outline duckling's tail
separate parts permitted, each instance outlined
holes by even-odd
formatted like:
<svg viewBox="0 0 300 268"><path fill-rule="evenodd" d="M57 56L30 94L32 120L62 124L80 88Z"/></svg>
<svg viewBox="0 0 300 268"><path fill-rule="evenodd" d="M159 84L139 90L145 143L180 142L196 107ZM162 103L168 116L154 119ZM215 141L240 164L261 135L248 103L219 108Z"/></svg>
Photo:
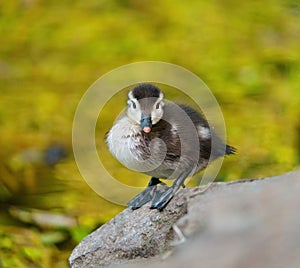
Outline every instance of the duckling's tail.
<svg viewBox="0 0 300 268"><path fill-rule="evenodd" d="M237 149L231 146L227 145L226 144L226 149L225 153L226 155L235 154L237 150L235 150Z"/></svg>

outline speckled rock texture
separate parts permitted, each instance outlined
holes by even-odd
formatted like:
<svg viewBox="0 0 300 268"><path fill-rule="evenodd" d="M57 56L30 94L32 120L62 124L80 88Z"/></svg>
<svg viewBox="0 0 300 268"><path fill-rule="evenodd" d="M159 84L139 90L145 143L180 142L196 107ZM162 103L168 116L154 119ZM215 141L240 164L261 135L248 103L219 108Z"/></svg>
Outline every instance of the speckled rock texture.
<svg viewBox="0 0 300 268"><path fill-rule="evenodd" d="M170 203L165 210L161 212L149 209L147 205L137 210L126 209L109 222L105 224L84 239L74 250L69 259L71 267L100 267L104 266L117 267L216 267L228 268L249 267L279 267L300 267L300 172L293 172L270 178L255 180L242 180L229 183L214 183L206 192L193 196L200 188L182 189Z"/></svg>

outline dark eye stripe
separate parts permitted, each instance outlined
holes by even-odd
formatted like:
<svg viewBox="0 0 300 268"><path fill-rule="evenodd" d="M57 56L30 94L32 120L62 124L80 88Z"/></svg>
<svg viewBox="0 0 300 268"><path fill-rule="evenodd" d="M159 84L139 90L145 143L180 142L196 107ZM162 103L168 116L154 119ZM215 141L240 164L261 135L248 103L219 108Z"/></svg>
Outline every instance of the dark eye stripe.
<svg viewBox="0 0 300 268"><path fill-rule="evenodd" d="M136 105L134 101L131 101L132 103L133 108L136 109Z"/></svg>

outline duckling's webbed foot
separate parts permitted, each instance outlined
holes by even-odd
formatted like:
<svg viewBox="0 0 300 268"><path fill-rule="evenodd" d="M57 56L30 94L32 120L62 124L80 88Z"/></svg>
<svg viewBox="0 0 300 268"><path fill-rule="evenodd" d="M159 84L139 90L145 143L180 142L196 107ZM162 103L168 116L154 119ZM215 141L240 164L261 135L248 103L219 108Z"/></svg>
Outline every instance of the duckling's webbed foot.
<svg viewBox="0 0 300 268"><path fill-rule="evenodd" d="M154 185L156 186L149 186L139 194L129 201L127 204L129 206L134 210L139 208L151 200L153 196L153 193L154 189L158 186Z"/></svg>
<svg viewBox="0 0 300 268"><path fill-rule="evenodd" d="M156 196L156 192L159 191L157 192L161 191L157 189L161 188L156 186L159 184L165 185L158 178L152 177L149 183L147 188L145 189L139 194L128 202L127 205L131 207L134 210L139 208L150 201L151 200Z"/></svg>
<svg viewBox="0 0 300 268"><path fill-rule="evenodd" d="M182 174L179 178L177 178L171 187L165 187L165 189L164 191L159 193L159 194L160 195L154 196L151 206L152 210L153 209L163 210L173 197L182 185L183 188L185 188L184 182L190 171L191 170L188 170Z"/></svg>
<svg viewBox="0 0 300 268"><path fill-rule="evenodd" d="M152 206L154 205L153 204L157 203L166 192L167 191L171 188L169 187L164 184L160 186L157 186L157 187L154 192L154 195L152 199L152 203L150 208L156 208Z"/></svg>
<svg viewBox="0 0 300 268"><path fill-rule="evenodd" d="M177 190L176 190L172 187L166 187L163 192L163 190L162 190L154 197L150 208L152 209L156 209L161 210L168 204L175 194Z"/></svg>

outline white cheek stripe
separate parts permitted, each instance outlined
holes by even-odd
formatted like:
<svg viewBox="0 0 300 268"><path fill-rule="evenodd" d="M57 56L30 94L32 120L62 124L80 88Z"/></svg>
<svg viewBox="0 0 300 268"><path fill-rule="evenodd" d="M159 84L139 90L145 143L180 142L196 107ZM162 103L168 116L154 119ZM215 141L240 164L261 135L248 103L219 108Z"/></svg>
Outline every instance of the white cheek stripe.
<svg viewBox="0 0 300 268"><path fill-rule="evenodd" d="M129 99L135 99L133 96L132 91L129 91L128 96Z"/></svg>
<svg viewBox="0 0 300 268"><path fill-rule="evenodd" d="M201 126L197 126L197 128L199 136L203 138L204 139L209 139L211 137L210 130L209 128Z"/></svg>

